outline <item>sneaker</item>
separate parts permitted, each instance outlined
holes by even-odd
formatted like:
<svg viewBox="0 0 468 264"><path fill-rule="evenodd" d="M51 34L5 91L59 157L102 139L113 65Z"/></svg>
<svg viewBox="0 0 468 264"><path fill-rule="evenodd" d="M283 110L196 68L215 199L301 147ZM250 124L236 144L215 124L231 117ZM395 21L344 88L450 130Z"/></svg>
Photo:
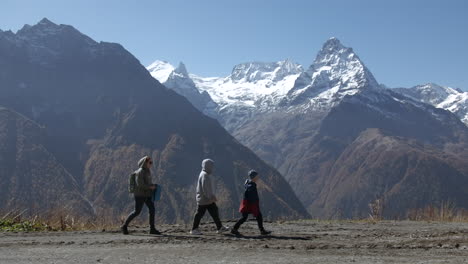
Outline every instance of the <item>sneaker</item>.
<svg viewBox="0 0 468 264"><path fill-rule="evenodd" d="M127 226L123 225L125 226L121 226L121 230L124 235L128 235L129 234Z"/></svg>
<svg viewBox="0 0 468 264"><path fill-rule="evenodd" d="M237 229L233 229L229 232L234 235L239 236L241 235L239 231Z"/></svg>
<svg viewBox="0 0 468 264"><path fill-rule="evenodd" d="M151 228L149 233L155 235L160 235L161 233L161 232L154 228Z"/></svg>
<svg viewBox="0 0 468 264"><path fill-rule="evenodd" d="M192 231L191 229L190 234L195 235L202 235L203 234L198 228L193 230Z"/></svg>
<svg viewBox="0 0 468 264"><path fill-rule="evenodd" d="M268 235L272 233L271 231L263 230L260 231L261 235Z"/></svg>
<svg viewBox="0 0 468 264"><path fill-rule="evenodd" d="M222 226L221 228L217 230L217 232L218 234L223 233L230 230L230 228L226 226Z"/></svg>

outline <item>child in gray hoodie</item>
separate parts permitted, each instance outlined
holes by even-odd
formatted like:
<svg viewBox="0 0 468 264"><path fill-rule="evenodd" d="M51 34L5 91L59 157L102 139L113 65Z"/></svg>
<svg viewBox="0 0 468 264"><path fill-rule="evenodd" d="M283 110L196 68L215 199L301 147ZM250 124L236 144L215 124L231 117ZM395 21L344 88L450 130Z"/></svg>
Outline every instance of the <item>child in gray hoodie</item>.
<svg viewBox="0 0 468 264"><path fill-rule="evenodd" d="M192 230L189 232L194 235L199 235L203 234L198 229L200 222L204 215L207 209L213 219L217 227L217 234L229 230L229 228L222 225L219 216L219 212L218 208L216 204L217 199L214 194L212 180L211 178L214 167L214 162L210 159L206 159L202 161L202 170L199 175L197 186L196 195L197 205L197 210L194 217L193 225Z"/></svg>

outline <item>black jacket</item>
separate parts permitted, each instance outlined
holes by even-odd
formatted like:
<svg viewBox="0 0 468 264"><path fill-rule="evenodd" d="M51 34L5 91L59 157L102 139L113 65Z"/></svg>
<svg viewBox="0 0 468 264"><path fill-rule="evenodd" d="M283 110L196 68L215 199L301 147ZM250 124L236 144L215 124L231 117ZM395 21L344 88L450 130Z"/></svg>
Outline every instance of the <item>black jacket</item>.
<svg viewBox="0 0 468 264"><path fill-rule="evenodd" d="M257 190L257 186L255 182L248 179L249 180L246 180L244 187L245 187L244 198L246 200L249 202L255 202L259 201L259 198Z"/></svg>

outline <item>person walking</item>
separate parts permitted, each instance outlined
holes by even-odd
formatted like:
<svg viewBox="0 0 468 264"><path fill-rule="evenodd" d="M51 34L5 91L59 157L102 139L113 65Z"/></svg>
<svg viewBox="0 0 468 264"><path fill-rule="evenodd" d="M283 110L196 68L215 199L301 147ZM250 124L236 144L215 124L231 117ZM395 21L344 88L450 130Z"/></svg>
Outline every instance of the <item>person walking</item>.
<svg viewBox="0 0 468 264"><path fill-rule="evenodd" d="M202 170L199 175L196 192L197 209L194 217L192 229L190 233L194 235L202 235L202 232L198 229L200 222L204 215L207 210L213 219L216 225L217 229L217 233L221 233L229 230L229 227L223 226L219 217L219 211L217 205L216 206L217 199L214 193L212 181L212 175L214 168L214 164L213 160L209 159L202 160Z"/></svg>
<svg viewBox="0 0 468 264"><path fill-rule="evenodd" d="M156 187L156 185L152 183L151 175L151 171L150 169L153 163L150 157L146 156L138 161L139 169L130 177L134 176L134 183L131 177L130 185L134 184L133 189L135 203L135 207L134 211L129 214L124 224L121 228L122 233L126 235L128 234L128 226L133 219L141 213L144 203L148 207L149 211L149 216L150 234L161 234L155 227L155 210L154 203L152 200L152 194Z"/></svg>
<svg viewBox="0 0 468 264"><path fill-rule="evenodd" d="M260 210L259 203L259 199L256 182L259 180L259 174L254 170L250 170L248 174L249 178L246 181L244 186L245 188L244 196L240 206L239 212L243 215L236 223L231 231L232 234L237 235L241 235L238 230L243 223L248 219L248 215L251 214L255 216L257 221L258 227L260 231L261 235L267 235L271 233L271 231L266 231L263 226L263 218Z"/></svg>

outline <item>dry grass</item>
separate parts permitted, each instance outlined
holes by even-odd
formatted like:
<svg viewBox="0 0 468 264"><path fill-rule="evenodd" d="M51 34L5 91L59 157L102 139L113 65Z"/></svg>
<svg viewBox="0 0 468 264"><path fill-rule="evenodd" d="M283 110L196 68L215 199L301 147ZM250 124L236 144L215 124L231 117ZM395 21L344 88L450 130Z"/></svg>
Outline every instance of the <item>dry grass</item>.
<svg viewBox="0 0 468 264"><path fill-rule="evenodd" d="M56 209L57 210L50 211L41 215L37 214L33 215L27 214L27 210L20 211L15 210L4 213L0 213L0 231L15 232L46 231L68 231L91 230L104 230L113 228L119 225L118 221L113 221L108 217L84 218L71 213L66 210Z"/></svg>
<svg viewBox="0 0 468 264"><path fill-rule="evenodd" d="M95 231L99 231L117 229L123 224L127 216L126 214L122 214L118 217L115 217L115 211L104 211L96 217L85 217L75 214L66 208L60 208L45 212L41 214L31 213L27 210L14 210L6 212L0 211L0 231L14 232L27 231L80 231L84 230ZM142 213L141 215L132 221L132 225L142 226L146 226L148 222L148 217L146 213Z"/></svg>
<svg viewBox="0 0 468 264"><path fill-rule="evenodd" d="M27 210L17 210L6 212L0 212L0 231L9 232L23 232L64 231L97 230L98 231L114 229L118 228L123 222L126 216L122 216L118 218L109 216L113 214L106 214L93 218L85 218L75 215L64 209L57 209L41 215L35 215L27 214ZM456 208L451 202L444 202L437 206L429 206L424 208L409 210L407 214L407 220L416 221L455 222L468 222L468 210ZM369 204L370 213L368 218L356 220L333 220L305 219L297 221L315 221L319 222L328 221L352 221L376 223L383 220L384 205L383 200L378 199ZM134 224L138 224L145 225L147 220L146 216L135 219ZM283 220L279 222L285 223L290 221Z"/></svg>
<svg viewBox="0 0 468 264"><path fill-rule="evenodd" d="M468 222L468 210L464 209L457 208L452 202L449 201L440 203L438 206L433 205L422 208L408 210L406 220L417 221L424 221L447 222ZM384 219L385 199L377 199L368 205L370 210L369 217L365 220L372 222L378 222ZM405 220L404 219L385 219L388 220Z"/></svg>
<svg viewBox="0 0 468 264"><path fill-rule="evenodd" d="M455 222L468 222L468 211L465 209L459 209L455 207L453 203L449 202L444 202L437 206L429 206L425 208L419 209L414 209L409 211L408 216L408 220L419 221L432 221Z"/></svg>

